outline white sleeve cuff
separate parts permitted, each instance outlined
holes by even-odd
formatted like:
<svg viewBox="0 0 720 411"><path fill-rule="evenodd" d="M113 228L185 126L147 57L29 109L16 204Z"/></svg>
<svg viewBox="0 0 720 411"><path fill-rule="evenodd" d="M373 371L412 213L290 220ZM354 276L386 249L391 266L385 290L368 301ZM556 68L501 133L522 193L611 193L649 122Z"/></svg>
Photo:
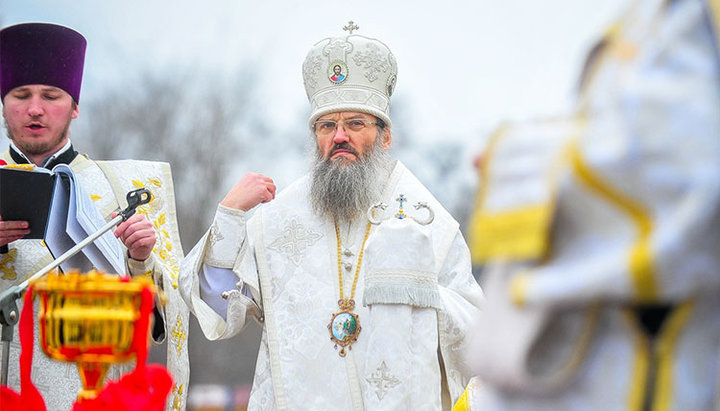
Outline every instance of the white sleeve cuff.
<svg viewBox="0 0 720 411"><path fill-rule="evenodd" d="M219 205L213 222L210 228L207 249L204 262L212 266L222 268L232 268L239 253L245 237L245 211L234 209Z"/></svg>
<svg viewBox="0 0 720 411"><path fill-rule="evenodd" d="M145 260L141 261L132 259L131 257L127 257L127 265L130 276L138 276L143 275L152 278L152 274L154 269L155 263L153 254L149 254L151 255Z"/></svg>

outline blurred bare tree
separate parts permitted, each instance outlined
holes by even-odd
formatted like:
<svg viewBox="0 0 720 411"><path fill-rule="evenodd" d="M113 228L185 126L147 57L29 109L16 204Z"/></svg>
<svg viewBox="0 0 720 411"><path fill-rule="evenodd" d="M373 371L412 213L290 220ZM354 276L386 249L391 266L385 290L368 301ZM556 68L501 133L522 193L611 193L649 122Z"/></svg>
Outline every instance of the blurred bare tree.
<svg viewBox="0 0 720 411"><path fill-rule="evenodd" d="M80 148L87 148L94 159L112 159L127 158L168 161L172 169L181 239L186 252L196 243L208 227L217 204L227 189L225 184L232 171L232 166L242 161L252 141L253 129L262 128L247 105L253 95L254 73L246 70L225 86L215 75L143 75L132 87L106 92L98 99L84 103L83 115L87 120L86 141ZM212 86L200 86L197 77L216 79Z"/></svg>
<svg viewBox="0 0 720 411"><path fill-rule="evenodd" d="M132 87L105 91L94 100L84 101L81 108L85 126L74 131L73 140L81 151L87 150L93 159L116 159L129 158L170 162L172 169L180 234L184 250L188 252L209 226L218 203L229 187L238 177L235 165L253 160L258 149L258 136L267 136L267 130L257 112L258 108L249 104L254 94L255 72L241 69L230 81L224 82L222 76L205 73L170 75L167 70L161 75L144 74L137 80L126 80ZM222 384L231 386L251 383L260 336L260 328L253 324L243 333L229 340L210 342L203 335L195 319L190 324L189 348L191 372L191 384ZM165 350L163 346L153 346L149 358L150 362L165 363ZM263 144L272 144L266 140Z"/></svg>

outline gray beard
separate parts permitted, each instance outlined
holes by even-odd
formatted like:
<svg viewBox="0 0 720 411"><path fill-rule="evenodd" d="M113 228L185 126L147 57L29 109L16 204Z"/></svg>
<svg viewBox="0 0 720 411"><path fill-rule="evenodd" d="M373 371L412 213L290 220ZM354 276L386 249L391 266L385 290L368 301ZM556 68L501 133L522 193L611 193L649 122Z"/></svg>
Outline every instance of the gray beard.
<svg viewBox="0 0 720 411"><path fill-rule="evenodd" d="M369 207L380 200L386 180L390 173L393 161L387 151L381 148L378 137L377 143L368 148L362 157L351 163L346 163L345 159L327 160L323 159L321 153L316 148L316 154L312 169L310 195L313 209L319 216L329 216L335 221L340 223L344 222L349 223L364 215Z"/></svg>

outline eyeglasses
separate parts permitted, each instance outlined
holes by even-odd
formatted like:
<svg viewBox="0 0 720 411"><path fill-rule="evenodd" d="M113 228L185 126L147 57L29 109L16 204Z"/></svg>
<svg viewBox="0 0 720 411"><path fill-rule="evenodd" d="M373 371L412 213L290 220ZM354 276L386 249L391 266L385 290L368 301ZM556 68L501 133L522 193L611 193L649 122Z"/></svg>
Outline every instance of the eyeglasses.
<svg viewBox="0 0 720 411"><path fill-rule="evenodd" d="M317 136L327 136L334 135L337 129L338 125L341 125L345 131L359 132L371 125L376 125L378 122L373 122L363 119L350 119L348 120L338 122L333 120L319 120L313 123L312 129Z"/></svg>

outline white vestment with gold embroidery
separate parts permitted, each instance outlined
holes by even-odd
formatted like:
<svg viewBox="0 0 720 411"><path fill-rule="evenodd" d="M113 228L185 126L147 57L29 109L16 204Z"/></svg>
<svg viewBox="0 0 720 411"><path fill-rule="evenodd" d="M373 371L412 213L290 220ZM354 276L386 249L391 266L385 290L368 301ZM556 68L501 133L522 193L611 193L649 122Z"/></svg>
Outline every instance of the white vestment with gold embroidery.
<svg viewBox="0 0 720 411"><path fill-rule="evenodd" d="M152 202L137 209L139 213L144 214L155 225L157 242L151 257L143 263L128 259L128 272L134 275L150 275L159 289L168 297L168 303L159 310L165 321L165 334L162 338L167 338L167 367L172 374L175 384L168 398L167 409L185 409L189 372L187 346L187 329L189 313L177 290L178 266L183 256L176 222L174 192L169 163L130 160L110 161L93 161L80 154L70 164L78 181L92 198L101 215L109 220L111 213L127 207L125 196L131 190L142 187L148 188L153 195ZM44 399L48 410L70 410L82 386L76 364L53 361L42 352L37 321L38 305L35 301L35 324L32 378ZM50 263L54 259L41 240L20 240L9 244L9 253L0 255L0 292L20 283ZM19 333L15 332L10 348L8 385L19 392L20 377L19 370ZM133 363L111 366L106 379L116 380L134 368ZM6 150L1 157L9 164L16 164Z"/></svg>
<svg viewBox="0 0 720 411"><path fill-rule="evenodd" d="M402 193L410 203L425 202L435 211L435 221L422 227L413 221L384 221L370 231L354 297L362 331L345 358L339 356L327 328L332 314L338 312L339 289L336 233L333 222L317 216L309 206L309 178L302 178L283 191L271 202L260 207L246 223L243 212L220 207L210 230L188 255L182 264L180 281L182 292L208 338L212 340L230 337L240 331L251 318L263 324L262 338L249 407L254 410L379 410L392 409L437 410L448 407L462 392L468 374L461 368L461 354L470 324L477 313L482 293L470 271L469 252L456 223L420 182L398 161L384 190L383 203L398 205L394 200ZM343 264L351 264L343 273L345 298L349 295L368 220L364 219L350 228L340 226L343 250ZM227 301L227 313L218 314L201 296L201 277L209 272L233 274ZM218 296L204 296L208 301Z"/></svg>
<svg viewBox="0 0 720 411"><path fill-rule="evenodd" d="M489 184L483 196L494 216L530 209L547 209L533 214L547 219L534 220L544 233L516 237L527 240L528 247L488 250L482 281L487 300L476 328L478 335L469 352L480 379L469 385L467 403L475 410L640 410L644 409L701 410L717 408L720 352L720 216L720 60L711 21L720 22L709 11L707 1L640 1L601 45L587 71L588 76L578 117L570 120L528 123L512 127L485 164ZM635 311L645 303L673 307L652 341L642 331ZM536 190L513 193L515 184L499 177L509 176ZM538 144L555 153L554 162L538 156ZM482 227L493 227L491 215L484 215ZM549 132L558 133L550 140L535 138ZM531 247L544 237L544 249Z"/></svg>

